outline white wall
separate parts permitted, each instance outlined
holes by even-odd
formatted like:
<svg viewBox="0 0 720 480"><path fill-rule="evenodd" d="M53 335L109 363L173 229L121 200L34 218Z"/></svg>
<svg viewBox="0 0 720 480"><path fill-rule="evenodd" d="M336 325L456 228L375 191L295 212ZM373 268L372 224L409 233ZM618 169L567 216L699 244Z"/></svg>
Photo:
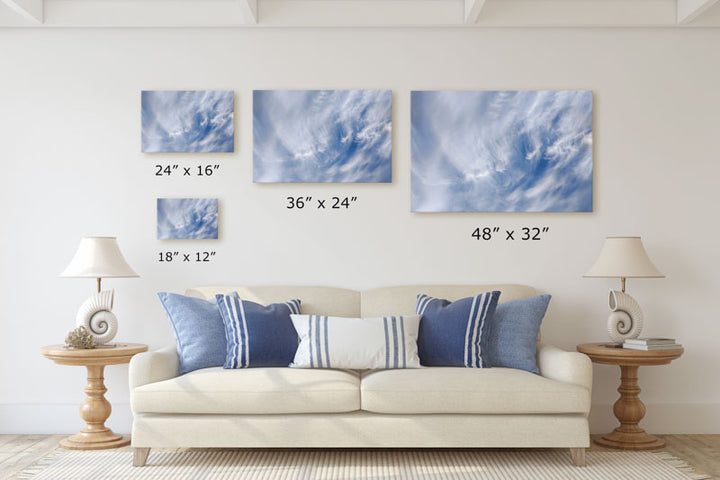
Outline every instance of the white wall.
<svg viewBox="0 0 720 480"><path fill-rule="evenodd" d="M362 289L393 284L510 282L530 284L555 296L543 329L546 340L572 350L577 343L605 340L606 293L620 282L580 277L596 257L606 234L641 234L650 255L668 279L629 281L629 290L646 310L646 335L678 337L687 353L670 366L641 368L642 397L648 406L645 428L658 433L720 433L720 390L719 365L720 256L717 252L718 214L720 75L716 56L720 30L602 29L413 29L41 30L0 29L0 199L3 209L0 254L0 433L70 433L82 427L76 409L83 397L84 371L54 364L40 355L39 346L60 342L73 326L77 306L94 291L94 281L56 277L71 258L82 234L117 234L124 254L142 278L106 280L105 287L116 289L116 312L121 322L118 340L146 342L155 349L171 341L172 334L154 292L179 291L196 284L318 284ZM414 89L593 89L595 96L595 213L588 214L410 214L410 91ZM251 95L254 88L387 88L393 91L394 183L382 185L253 185ZM140 89L232 89L236 91L236 153L220 155L149 155L140 153ZM213 196L221 201L221 239L216 242L162 242L155 239L155 198L161 196ZM610 429L619 373L616 367L596 366L592 430ZM108 425L123 433L131 429L126 365L107 368L108 396L115 408ZM476 226L520 227L549 225L550 231L541 242L477 242L469 235ZM287 211L284 198L289 195L358 195L358 204L348 211ZM211 178L156 178L153 165L159 162L221 164L220 174ZM159 250L216 249L217 255L211 264L158 264Z"/></svg>

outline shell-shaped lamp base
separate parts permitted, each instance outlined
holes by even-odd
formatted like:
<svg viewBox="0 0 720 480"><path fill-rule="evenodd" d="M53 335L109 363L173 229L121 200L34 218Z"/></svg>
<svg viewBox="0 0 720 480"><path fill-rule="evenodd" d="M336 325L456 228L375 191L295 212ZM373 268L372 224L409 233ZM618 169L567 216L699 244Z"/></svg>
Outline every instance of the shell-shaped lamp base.
<svg viewBox="0 0 720 480"><path fill-rule="evenodd" d="M632 338L637 338L641 333L643 325L643 314L639 305L635 299L629 295L623 292L615 290L611 290L609 294L609 306L612 312L608 318L607 327L610 338L616 343L623 343L625 339Z"/></svg>
<svg viewBox="0 0 720 480"><path fill-rule="evenodd" d="M111 311L113 304L114 290L109 290L98 293L89 298L83 303L78 311L76 318L76 326L83 326L88 329L95 338L95 344L102 344L110 342L116 335L118 326L117 318Z"/></svg>

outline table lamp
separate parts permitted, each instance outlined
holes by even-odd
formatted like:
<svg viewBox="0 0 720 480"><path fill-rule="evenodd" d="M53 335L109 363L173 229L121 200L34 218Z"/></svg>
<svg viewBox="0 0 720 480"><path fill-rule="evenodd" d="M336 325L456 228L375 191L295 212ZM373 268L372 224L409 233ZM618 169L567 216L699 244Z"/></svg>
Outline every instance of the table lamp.
<svg viewBox="0 0 720 480"><path fill-rule="evenodd" d="M643 322L643 314L637 301L625 292L627 278L661 278L665 277L655 266L649 258L645 250L640 237L622 236L610 236L605 239L604 245L596 262L582 277L621 278L621 291L611 290L609 294L609 307L611 311L607 325L610 338L617 343L621 343L628 338L637 338L642 330Z"/></svg>
<svg viewBox="0 0 720 480"><path fill-rule="evenodd" d="M102 278L119 278L140 277L128 264L120 251L116 237L108 237L91 236L83 237L73 258L60 277L97 278L97 293L86 300L81 306L77 313L76 322L77 326L84 326L94 335L96 344L104 344L110 342L115 336L117 332L117 318L112 312L114 290L101 291L101 284Z"/></svg>

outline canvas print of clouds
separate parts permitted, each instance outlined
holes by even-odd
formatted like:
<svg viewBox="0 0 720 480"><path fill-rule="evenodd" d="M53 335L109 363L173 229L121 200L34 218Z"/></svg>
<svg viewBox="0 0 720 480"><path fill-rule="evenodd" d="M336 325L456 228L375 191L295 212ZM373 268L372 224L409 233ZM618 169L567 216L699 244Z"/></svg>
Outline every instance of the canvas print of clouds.
<svg viewBox="0 0 720 480"><path fill-rule="evenodd" d="M591 212L593 207L593 91L412 91L411 96L411 203L413 212Z"/></svg>
<svg viewBox="0 0 720 480"><path fill-rule="evenodd" d="M147 153L168 152L234 152L234 91L197 90L197 91L142 91L142 151Z"/></svg>
<svg viewBox="0 0 720 480"><path fill-rule="evenodd" d="M218 199L186 198L157 198L157 233L158 239L218 239Z"/></svg>
<svg viewBox="0 0 720 480"><path fill-rule="evenodd" d="M254 182L392 182L392 142L391 121L392 99L390 90L255 90L253 98Z"/></svg>

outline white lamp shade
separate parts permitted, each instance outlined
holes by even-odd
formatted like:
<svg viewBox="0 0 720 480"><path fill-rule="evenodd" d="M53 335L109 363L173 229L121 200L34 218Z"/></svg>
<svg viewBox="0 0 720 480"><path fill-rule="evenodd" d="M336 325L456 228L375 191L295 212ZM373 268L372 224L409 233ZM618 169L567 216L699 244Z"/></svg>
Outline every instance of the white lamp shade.
<svg viewBox="0 0 720 480"><path fill-rule="evenodd" d="M73 259L60 276L65 277L115 278L132 277L140 276L128 265L119 248L116 237L83 237Z"/></svg>
<svg viewBox="0 0 720 480"><path fill-rule="evenodd" d="M645 250L640 237L607 237L599 256L594 265L585 273L584 277L638 278L661 278L665 277L655 266L649 258Z"/></svg>

